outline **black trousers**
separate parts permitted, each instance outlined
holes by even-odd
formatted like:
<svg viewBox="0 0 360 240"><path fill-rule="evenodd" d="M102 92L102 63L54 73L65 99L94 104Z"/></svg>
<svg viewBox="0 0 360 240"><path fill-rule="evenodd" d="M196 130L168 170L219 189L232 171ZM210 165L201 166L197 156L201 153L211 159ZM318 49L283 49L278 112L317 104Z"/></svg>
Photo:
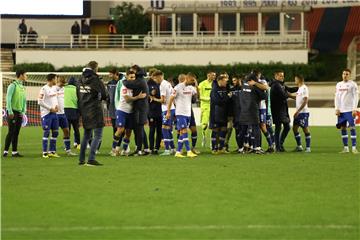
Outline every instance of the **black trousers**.
<svg viewBox="0 0 360 240"><path fill-rule="evenodd" d="M259 147L260 147L260 138L261 134L259 126L259 124L253 124L249 125L241 125L237 126L237 143L239 148L242 148L244 145L245 136L250 130L250 138L253 137L254 141L252 144L254 148Z"/></svg>
<svg viewBox="0 0 360 240"><path fill-rule="evenodd" d="M78 144L79 145L81 144L80 139L79 121L79 119L68 119L69 131L70 133L71 131L71 126L73 127L74 133L74 142Z"/></svg>
<svg viewBox="0 0 360 240"><path fill-rule="evenodd" d="M149 118L149 134L150 150L154 150L154 146L155 144L155 149L159 151L162 137L162 118L160 115L159 117ZM155 132L156 134L156 142L155 139Z"/></svg>
<svg viewBox="0 0 360 240"><path fill-rule="evenodd" d="M7 119L8 125L8 133L5 140L5 146L4 151L8 151L11 143L12 145L12 151L17 151L18 141L18 137L20 132L22 121L22 115L20 112L14 111L13 110L14 116L11 120L8 115Z"/></svg>
<svg viewBox="0 0 360 240"><path fill-rule="evenodd" d="M290 130L290 124L288 123L284 123L279 122L275 123L275 141L276 149L278 150L282 147L283 147L284 142ZM282 125L284 126L283 130L281 133Z"/></svg>

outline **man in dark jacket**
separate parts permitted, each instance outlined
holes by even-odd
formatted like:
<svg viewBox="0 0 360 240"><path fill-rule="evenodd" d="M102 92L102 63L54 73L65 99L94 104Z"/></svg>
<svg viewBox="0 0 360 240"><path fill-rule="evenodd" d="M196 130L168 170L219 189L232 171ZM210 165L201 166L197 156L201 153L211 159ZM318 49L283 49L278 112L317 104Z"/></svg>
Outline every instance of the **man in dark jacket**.
<svg viewBox="0 0 360 240"><path fill-rule="evenodd" d="M73 39L73 43L76 47L79 43L79 38L80 30L80 26L77 21L75 21L71 28L71 32Z"/></svg>
<svg viewBox="0 0 360 240"><path fill-rule="evenodd" d="M78 104L82 118L82 121L84 129L84 136L81 143L79 162L80 165L85 165L85 153L87 145L91 137L92 132L94 131L94 134L90 149L90 154L88 160L87 165L102 165L95 160L95 156L96 150L102 138L102 135L104 124L102 101L107 99L107 93L104 85L97 74L98 68L98 63L94 61L90 61L85 69L84 67L82 76L79 80L79 84L77 90L79 104Z"/></svg>
<svg viewBox="0 0 360 240"><path fill-rule="evenodd" d="M291 88L287 87L284 83L284 72L281 70L279 70L274 73L274 80L270 83L271 89L270 93L271 105L271 109L274 125L275 123L275 139L276 151L280 152L284 152L285 150L283 146L285 140L288 133L290 129L290 119L288 111L288 105L287 100L289 96L288 92L296 92L298 88ZM282 125L284 126L282 133L281 131Z"/></svg>
<svg viewBox="0 0 360 240"><path fill-rule="evenodd" d="M239 136L238 143L239 141L239 153L243 153L243 146L246 134L250 131L250 135L254 138L253 147L256 154L262 154L263 152L260 145L260 137L261 135L259 125L259 105L261 100L265 100L267 96L263 90L259 88L261 84L257 83L258 77L253 73L241 87L241 91L239 95L239 102L240 106L235 117L237 124Z"/></svg>
<svg viewBox="0 0 360 240"><path fill-rule="evenodd" d="M156 69L153 71L149 71L150 77L147 83L148 84L149 92L150 103L149 104L149 113L148 117L149 121L149 128L150 126L149 135L150 149L152 154L158 154L158 150L159 150L162 137L162 115L161 102L160 89L158 84L153 80L151 76L152 75L151 73L156 71ZM156 142L155 139L155 131L156 133ZM155 149L154 147L155 144Z"/></svg>
<svg viewBox="0 0 360 240"><path fill-rule="evenodd" d="M18 27L18 30L20 34L20 45L22 48L25 43L27 32L27 25L25 23L25 19L22 19L21 22Z"/></svg>
<svg viewBox="0 0 360 240"><path fill-rule="evenodd" d="M213 81L212 88L210 95L210 128L212 131L211 135L212 149L213 154L223 153L224 151L225 138L226 134L227 116L227 111L226 107L229 102L230 98L228 94L226 84L227 86L228 76L226 75L220 75L217 80ZM219 146L217 143L217 138L219 141Z"/></svg>
<svg viewBox="0 0 360 240"><path fill-rule="evenodd" d="M146 124L148 120L149 104L149 91L146 80L145 81L144 76L146 76L146 72L137 65L133 65L130 69L136 73L136 81L130 81L124 80L123 83L126 87L133 90L133 95L136 96L142 93L147 93L145 98L134 101L134 115L135 131L136 145L137 147L134 153L130 155L143 155L141 149L144 142L144 128L145 122ZM145 149L147 148L145 145Z"/></svg>

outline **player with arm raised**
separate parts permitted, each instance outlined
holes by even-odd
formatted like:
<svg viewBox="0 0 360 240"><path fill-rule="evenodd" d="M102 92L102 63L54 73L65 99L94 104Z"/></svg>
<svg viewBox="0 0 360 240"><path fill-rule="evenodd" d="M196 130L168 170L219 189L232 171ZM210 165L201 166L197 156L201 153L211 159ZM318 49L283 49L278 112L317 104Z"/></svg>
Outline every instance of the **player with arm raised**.
<svg viewBox="0 0 360 240"><path fill-rule="evenodd" d="M352 145L352 153L356 154L359 152L356 148L356 138L355 119L359 98L359 92L357 84L354 81L350 80L351 75L351 71L348 69L344 69L342 73L342 82L337 83L336 87L335 100L335 113L338 117L338 121L336 127L341 130L342 139L344 147L343 151L341 153L349 153L348 141L347 124L350 128L350 132Z"/></svg>
<svg viewBox="0 0 360 240"><path fill-rule="evenodd" d="M43 136L42 145L43 153L42 158L56 157L60 157L56 152L56 142L58 134L59 123L57 113L59 109L58 106L58 102L56 84L56 79L57 79L56 75L51 73L47 75L47 84L41 88L38 99L38 104L40 105L41 119L42 120ZM51 134L49 150L48 152L48 139L50 135L50 130L52 135Z"/></svg>

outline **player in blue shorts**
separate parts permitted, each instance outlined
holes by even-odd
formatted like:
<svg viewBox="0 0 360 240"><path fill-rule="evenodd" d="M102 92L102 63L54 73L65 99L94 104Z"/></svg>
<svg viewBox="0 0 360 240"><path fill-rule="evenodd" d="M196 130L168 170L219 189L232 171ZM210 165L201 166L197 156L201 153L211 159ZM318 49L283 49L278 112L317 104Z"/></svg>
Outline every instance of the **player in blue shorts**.
<svg viewBox="0 0 360 240"><path fill-rule="evenodd" d="M58 109L59 111L58 104L57 92L56 83L56 78L57 78L55 74L47 74L47 84L42 87L39 94L38 101L39 106L40 104L41 120L42 120L43 136L42 145L43 151L42 158L56 157L60 157L56 152L56 142L58 134L59 123L57 115ZM48 141L50 134L50 130L51 132L50 145L48 150Z"/></svg>
<svg viewBox="0 0 360 240"><path fill-rule="evenodd" d="M294 94L290 94L290 97L296 100L296 111L294 114L293 126L293 130L295 138L297 145L295 151L300 152L304 150L301 143L301 136L298 130L301 126L305 135L306 147L305 152L310 153L311 151L310 145L311 141L311 135L308 127L309 123L309 112L308 105L309 91L307 86L305 85L303 76L297 75L295 77L295 83L298 87L298 91Z"/></svg>
<svg viewBox="0 0 360 240"><path fill-rule="evenodd" d="M342 139L344 147L342 153L349 153L348 138L347 127L349 127L350 131L352 146L352 153L356 154L359 152L356 148L356 135L355 120L356 114L359 98L359 92L357 84L354 81L350 80L351 72L348 68L342 71L342 79L344 80L336 84L335 105L335 112L338 117L336 127L341 130Z"/></svg>
<svg viewBox="0 0 360 240"><path fill-rule="evenodd" d="M181 158L186 157L182 153L182 149L184 144L187 153L187 157L195 157L198 155L191 151L188 136L188 132L190 124L191 117L192 97L198 94L197 87L192 86L195 84L196 78L191 72L186 75L185 81L181 82L175 86L173 93L169 99L168 108L166 116L167 119L170 119L171 115L171 110L174 100L176 108L175 112L177 123L177 130L179 131L178 146L175 156Z"/></svg>

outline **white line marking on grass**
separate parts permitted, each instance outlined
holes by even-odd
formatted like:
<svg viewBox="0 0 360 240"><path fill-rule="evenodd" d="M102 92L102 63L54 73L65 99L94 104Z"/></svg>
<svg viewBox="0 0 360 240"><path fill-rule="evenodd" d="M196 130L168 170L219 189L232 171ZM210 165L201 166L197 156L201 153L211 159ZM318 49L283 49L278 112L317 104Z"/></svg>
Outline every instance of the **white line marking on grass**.
<svg viewBox="0 0 360 240"><path fill-rule="evenodd" d="M231 230L242 229L358 229L359 227L355 225L340 225L332 224L330 225L200 225L168 226L163 225L157 226L84 226L62 227L11 227L3 228L2 231L13 232L17 232L56 231L60 232L65 231L95 231L128 230L187 230L222 230L227 229Z"/></svg>

